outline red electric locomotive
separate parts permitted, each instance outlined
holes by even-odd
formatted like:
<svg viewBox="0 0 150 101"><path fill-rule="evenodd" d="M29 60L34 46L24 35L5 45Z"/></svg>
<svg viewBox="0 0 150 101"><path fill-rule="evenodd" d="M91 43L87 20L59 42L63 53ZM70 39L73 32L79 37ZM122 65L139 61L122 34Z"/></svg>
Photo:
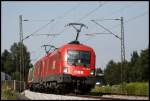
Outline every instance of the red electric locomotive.
<svg viewBox="0 0 150 101"><path fill-rule="evenodd" d="M69 43L59 48L54 51L49 53L45 56L35 63L33 72L30 73L28 81L29 88L32 90L38 90L45 91L43 90L54 91L63 91L61 92L70 91L76 91L87 92L91 90L91 88L93 88L95 84L95 57L96 57L93 49L91 47L78 43L80 42L76 40L74 41ZM33 73L33 75L31 78L31 73Z"/></svg>

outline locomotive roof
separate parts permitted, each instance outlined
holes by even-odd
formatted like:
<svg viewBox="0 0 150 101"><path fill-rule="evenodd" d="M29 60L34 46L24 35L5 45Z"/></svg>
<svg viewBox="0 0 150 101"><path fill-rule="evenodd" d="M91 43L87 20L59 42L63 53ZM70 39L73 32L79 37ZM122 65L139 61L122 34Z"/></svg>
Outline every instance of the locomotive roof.
<svg viewBox="0 0 150 101"><path fill-rule="evenodd" d="M66 48L67 49L81 49L82 50L83 49L88 51L92 51L94 50L90 47L86 45L79 43L81 42L75 41L73 41L69 43L64 45L59 48L58 48L52 52L50 52L39 59L34 65L39 62L43 60L44 58L45 60L47 56L51 55L57 51L58 50L60 50L61 52L61 50Z"/></svg>
<svg viewBox="0 0 150 101"><path fill-rule="evenodd" d="M73 48L71 49L78 48L82 50L82 49L86 50L84 49L89 50L93 50L91 47L80 43L77 41L76 42L74 41L69 43L65 45L64 45L58 49L60 49L60 50L64 48L71 48L69 49Z"/></svg>

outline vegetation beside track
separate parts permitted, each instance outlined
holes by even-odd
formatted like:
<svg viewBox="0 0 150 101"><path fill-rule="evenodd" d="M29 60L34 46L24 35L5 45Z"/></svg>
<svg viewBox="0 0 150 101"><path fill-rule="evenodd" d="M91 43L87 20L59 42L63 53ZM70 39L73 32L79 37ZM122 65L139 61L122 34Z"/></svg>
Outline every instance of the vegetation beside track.
<svg viewBox="0 0 150 101"><path fill-rule="evenodd" d="M18 97L19 93L15 91L8 86L1 85L1 100L17 100L17 95Z"/></svg>
<svg viewBox="0 0 150 101"><path fill-rule="evenodd" d="M91 93L96 94L120 94L133 95L148 96L149 96L149 83L147 82L134 82L130 83L124 83L119 85L105 86L96 86L94 87L96 88L92 89Z"/></svg>

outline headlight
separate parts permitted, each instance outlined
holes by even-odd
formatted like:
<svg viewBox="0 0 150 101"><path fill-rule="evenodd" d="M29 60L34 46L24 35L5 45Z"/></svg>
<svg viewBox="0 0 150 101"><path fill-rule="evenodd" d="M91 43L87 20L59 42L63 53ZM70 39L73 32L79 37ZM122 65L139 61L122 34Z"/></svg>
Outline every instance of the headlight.
<svg viewBox="0 0 150 101"><path fill-rule="evenodd" d="M68 70L65 66L64 68L64 73L67 73L68 71Z"/></svg>
<svg viewBox="0 0 150 101"><path fill-rule="evenodd" d="M90 74L93 75L95 74L95 70L93 69L92 68Z"/></svg>

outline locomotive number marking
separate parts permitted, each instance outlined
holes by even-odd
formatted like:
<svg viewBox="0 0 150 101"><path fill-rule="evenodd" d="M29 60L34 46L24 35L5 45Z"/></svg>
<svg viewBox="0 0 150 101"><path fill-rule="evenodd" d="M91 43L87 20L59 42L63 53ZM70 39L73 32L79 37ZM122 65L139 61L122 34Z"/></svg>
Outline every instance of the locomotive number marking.
<svg viewBox="0 0 150 101"><path fill-rule="evenodd" d="M83 71L81 71L77 70L79 71L74 71L75 74L83 74Z"/></svg>

